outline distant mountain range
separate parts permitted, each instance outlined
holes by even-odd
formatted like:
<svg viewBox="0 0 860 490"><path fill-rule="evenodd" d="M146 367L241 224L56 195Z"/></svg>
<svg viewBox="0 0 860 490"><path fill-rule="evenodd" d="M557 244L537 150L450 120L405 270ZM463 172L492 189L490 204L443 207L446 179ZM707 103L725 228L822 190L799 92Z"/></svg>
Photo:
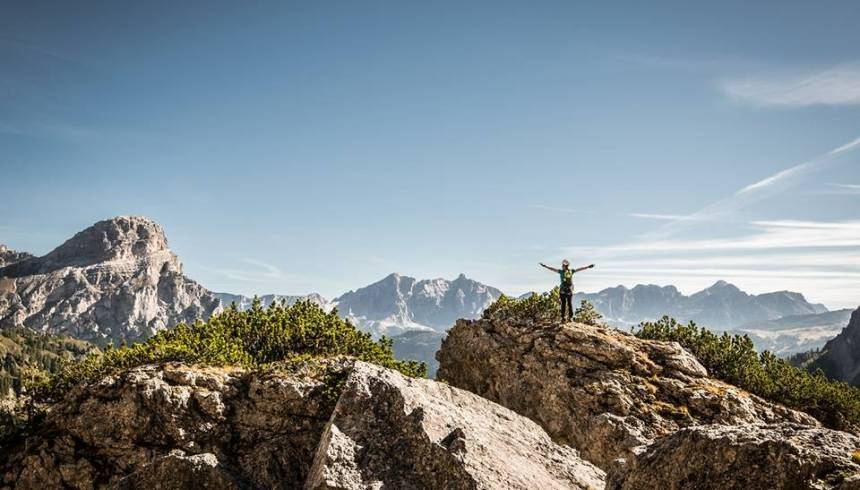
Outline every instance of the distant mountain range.
<svg viewBox="0 0 860 490"><path fill-rule="evenodd" d="M682 295L675 286L638 285L630 289L623 286L608 288L596 293L576 293L575 302L586 299L593 303L609 323L623 327L668 315L685 322L692 320L703 326L716 330L728 330L750 323L777 319L782 317L823 313L828 311L824 305L809 303L801 293L783 291L753 295L744 292L735 286L724 281L719 281L709 287L689 296Z"/></svg>
<svg viewBox="0 0 860 490"><path fill-rule="evenodd" d="M501 291L468 278L462 274L452 281L441 279L418 280L394 273L373 284L344 294L333 301L340 314L375 333L395 335L409 329L444 331L451 327L458 318L472 319L478 317L484 309L502 295Z"/></svg>
<svg viewBox="0 0 860 490"><path fill-rule="evenodd" d="M180 261L167 246L167 240L161 227L145 217L119 217L97 223L81 232L45 256L37 257L0 246L0 326L24 325L38 331L69 335L98 343L141 339L179 322L208 317L217 310L234 302L240 310L251 306L251 297L227 293L213 293L183 275ZM707 328L749 333L759 346L784 354L821 346L843 326L847 311L830 312L822 305L808 302L802 294L786 291L751 295L722 280L688 297L672 286L638 285L629 289L621 285L593 293L576 293L576 302L586 299L592 302L610 324L624 328L668 314L683 321L692 320ZM300 296L266 295L259 297L264 306L281 299L291 304L300 299L308 299L327 309L336 307L341 315L375 336L404 336L395 341L395 349L423 359L430 359L446 330L459 318L476 319L484 309L503 294L500 290L461 275L453 279L418 279L393 273L374 283L329 300L315 293Z"/></svg>
<svg viewBox="0 0 860 490"><path fill-rule="evenodd" d="M262 305L267 306L274 301L283 301L292 304L299 300L311 300L326 309L337 307L340 315L377 337L384 335L395 336L411 331L431 331L444 332L459 318L475 319L489 305L501 296L501 291L468 278L462 274L453 280L437 279L418 280L408 276L392 273L381 280L362 288L348 292L330 301L316 293L300 296L268 295L260 296ZM214 293L225 307L234 302L240 310L249 308L253 299L246 296L224 293Z"/></svg>
<svg viewBox="0 0 860 490"><path fill-rule="evenodd" d="M826 342L839 334L849 322L852 311L849 308L821 313L804 315L787 316L772 320L757 321L742 325L736 329L729 331L733 333L747 334L753 341L758 351L767 350L784 357L793 354L821 348Z"/></svg>

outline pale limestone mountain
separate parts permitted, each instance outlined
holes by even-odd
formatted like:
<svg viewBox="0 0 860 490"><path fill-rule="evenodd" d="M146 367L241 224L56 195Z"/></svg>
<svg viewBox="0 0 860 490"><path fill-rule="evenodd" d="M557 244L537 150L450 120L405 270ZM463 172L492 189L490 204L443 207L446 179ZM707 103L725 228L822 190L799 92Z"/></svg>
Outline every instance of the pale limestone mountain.
<svg viewBox="0 0 860 490"><path fill-rule="evenodd" d="M80 232L43 257L28 257L0 268L0 326L25 326L40 332L63 334L99 343L143 339L158 331L176 324L210 316L219 306L218 300L207 290L183 274L180 260L169 248L162 227L148 218L121 216L99 222Z"/></svg>
<svg viewBox="0 0 860 490"><path fill-rule="evenodd" d="M397 335L409 330L430 330L442 332L451 327L458 318L477 318L481 312L502 294L499 290L468 278L462 274L453 280L439 279L418 280L394 273L373 284L344 294L333 301L341 316L349 319L375 335Z"/></svg>
<svg viewBox="0 0 860 490"><path fill-rule="evenodd" d="M638 285L630 289L623 286L608 288L596 293L577 293L574 300L579 301L586 299L593 303L609 323L620 327L634 325L645 320L654 320L664 315L668 315L685 322L690 320L714 330L729 330L748 323L775 319L783 317L821 313L828 311L824 305L811 303L799 292L781 291L755 295L746 293L730 283L722 280L703 290L688 296L681 294L675 286Z"/></svg>

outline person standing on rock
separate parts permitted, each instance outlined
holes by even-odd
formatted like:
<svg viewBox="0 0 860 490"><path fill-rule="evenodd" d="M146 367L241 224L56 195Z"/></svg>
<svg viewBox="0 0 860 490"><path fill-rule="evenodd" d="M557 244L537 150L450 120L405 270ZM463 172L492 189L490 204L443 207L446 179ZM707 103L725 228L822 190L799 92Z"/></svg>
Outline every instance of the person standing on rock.
<svg viewBox="0 0 860 490"><path fill-rule="evenodd" d="M541 262L538 264L547 269L559 274L561 283L560 284L561 322L572 319L573 315L572 303L573 291L573 285L572 280L573 274L588 269L593 268L594 264L575 269L570 269L570 262L565 258L562 262L562 268L558 269L548 266Z"/></svg>

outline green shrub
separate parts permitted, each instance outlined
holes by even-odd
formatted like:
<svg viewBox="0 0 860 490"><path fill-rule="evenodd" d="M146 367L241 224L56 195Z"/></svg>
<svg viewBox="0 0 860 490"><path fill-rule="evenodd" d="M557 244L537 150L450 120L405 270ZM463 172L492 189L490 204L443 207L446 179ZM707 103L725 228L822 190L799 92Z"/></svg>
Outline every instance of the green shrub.
<svg viewBox="0 0 860 490"><path fill-rule="evenodd" d="M504 320L513 319L530 320L537 322L560 322L560 297L559 288L557 287L549 292L541 294L534 293L527 297L520 299L510 297L503 295L483 311L483 319Z"/></svg>
<svg viewBox="0 0 860 490"><path fill-rule="evenodd" d="M583 299L580 304L580 306L574 311L573 320L575 322L596 326L601 325L602 316L596 309L590 301Z"/></svg>
<svg viewBox="0 0 860 490"><path fill-rule="evenodd" d="M104 353L91 356L81 361L67 363L37 391L38 399L45 401L56 400L74 385L90 382L123 369L146 364L170 362L211 365L236 365L254 368L292 360L306 360L311 357L349 356L399 371L408 376L426 377L426 365L413 361L402 361L394 359L391 340L384 337L375 342L368 333L360 332L349 322L338 317L336 311L327 313L311 301L301 301L290 307L282 303L263 308L256 299L251 309L240 312L233 306L213 316L206 322L198 321L192 324L179 324L174 328L160 332L146 341L129 346L107 349Z"/></svg>
<svg viewBox="0 0 860 490"><path fill-rule="evenodd" d="M808 413L830 428L855 431L860 425L860 390L845 383L827 379L821 371L810 373L792 366L788 361L781 359L767 351L757 353L750 338L745 335L716 334L704 328L697 327L695 323L682 324L669 317L665 316L656 322L643 322L634 333L641 338L677 342L692 352L713 376L762 397Z"/></svg>
<svg viewBox="0 0 860 490"><path fill-rule="evenodd" d="M557 287L543 294L533 293L529 296L519 299L503 295L487 308L483 314L483 319L506 320L514 319L521 320L530 320L538 323L557 322L561 321L560 312L560 291ZM583 299L573 315L573 321L593 325L601 325L602 316L596 309L591 302Z"/></svg>

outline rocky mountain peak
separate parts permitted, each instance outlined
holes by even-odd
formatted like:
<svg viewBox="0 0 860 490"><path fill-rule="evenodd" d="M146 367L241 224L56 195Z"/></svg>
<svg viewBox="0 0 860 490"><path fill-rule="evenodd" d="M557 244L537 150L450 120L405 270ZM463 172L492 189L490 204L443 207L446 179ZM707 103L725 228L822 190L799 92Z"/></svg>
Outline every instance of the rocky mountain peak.
<svg viewBox="0 0 860 490"><path fill-rule="evenodd" d="M180 322L206 318L217 309L219 302L209 291L182 275L181 261L169 250L163 228L149 218L122 216L98 222L78 233L43 257L32 257L11 264L0 270L0 325L24 325L39 331L65 334L88 340L138 339Z"/></svg>
<svg viewBox="0 0 860 490"><path fill-rule="evenodd" d="M98 222L75 235L47 255L45 259L55 263L77 266L110 261L140 259L158 253L168 251L167 240L163 229L160 225L148 218L133 216L120 216Z"/></svg>
<svg viewBox="0 0 860 490"><path fill-rule="evenodd" d="M719 280L709 287L692 296L701 295L706 295L727 296L740 294L747 295L736 286L723 280Z"/></svg>
<svg viewBox="0 0 860 490"><path fill-rule="evenodd" d="M443 331L460 318L475 318L490 304L501 295L501 291L468 278L462 273L453 281L441 278L418 280L412 277L392 273L376 283L344 294L333 301L340 313L375 334L395 335L409 329L432 329Z"/></svg>

